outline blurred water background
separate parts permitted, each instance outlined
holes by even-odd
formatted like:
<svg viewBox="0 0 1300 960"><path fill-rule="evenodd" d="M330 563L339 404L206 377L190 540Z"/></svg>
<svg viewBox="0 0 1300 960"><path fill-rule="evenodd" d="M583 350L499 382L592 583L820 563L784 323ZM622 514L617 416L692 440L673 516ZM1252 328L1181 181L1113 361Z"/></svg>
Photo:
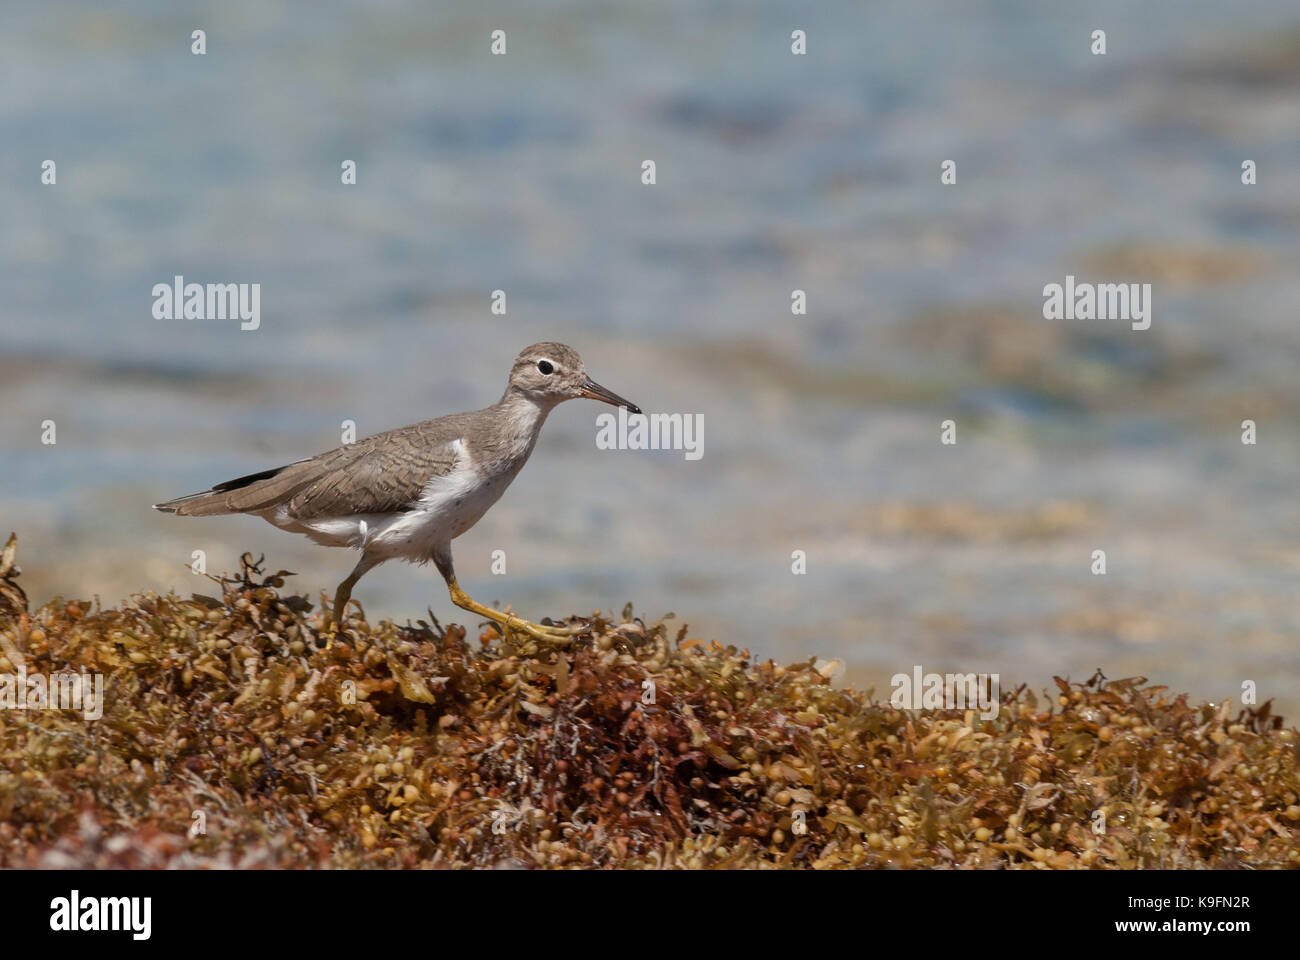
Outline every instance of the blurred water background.
<svg viewBox="0 0 1300 960"><path fill-rule="evenodd" d="M780 658L843 657L849 681L887 696L889 675L912 669L1000 672L1004 682L1142 674L1203 698L1238 697L1245 679L1292 716L1300 711L1300 510L1296 495L1300 274L1300 9L1292 2L1079 3L675 3L96 3L7 7L0 40L0 524L19 532L23 582L36 603L56 594L114 602L137 589L212 590L185 567L196 548L220 572L248 549L298 573L297 590L332 590L354 561L248 517L185 521L152 512L150 503L335 447L346 418L363 434L496 401L512 356L529 342L555 338L579 348L595 378L649 410L704 414L704 456L595 449L595 403L560 406L517 484L455 548L460 579L473 596L537 616L634 604L649 619L672 610L698 634ZM1041 289L1067 275L1154 284L1153 328L1133 333L1123 321L1044 321ZM243 333L233 321L154 320L151 287L178 274L193 282L260 282L262 329ZM460 618L432 569L392 563L366 576L356 592L370 616ZM508 56L488 56L489 32L507 30ZM809 315L790 315L792 289L808 291ZM790 55L793 28L808 31L809 55ZM943 159L958 162L958 185L939 185ZM1240 184L1241 160L1257 161L1259 185ZM1259 444L1241 445L1242 419L1258 421ZM938 443L945 418L958 421L957 446ZM344 159L359 163L357 186L339 184ZM507 317L488 311L495 288L508 292ZM639 184L645 158L658 162L658 185ZM1107 551L1108 575L1090 574L1092 550ZM1095 28L1107 30L1107 56L1089 54ZM207 30L207 55L189 53L194 28ZM40 185L43 160L57 161L57 186ZM489 572L494 549L507 551L507 576ZM807 551L807 575L791 574L791 551ZM40 444L45 419L57 422L57 445Z"/></svg>

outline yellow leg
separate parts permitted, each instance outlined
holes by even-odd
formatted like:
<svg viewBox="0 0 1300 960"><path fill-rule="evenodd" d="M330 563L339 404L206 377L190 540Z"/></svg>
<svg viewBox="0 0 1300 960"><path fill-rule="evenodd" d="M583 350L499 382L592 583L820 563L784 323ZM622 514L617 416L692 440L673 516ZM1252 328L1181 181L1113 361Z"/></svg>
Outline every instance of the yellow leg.
<svg viewBox="0 0 1300 960"><path fill-rule="evenodd" d="M515 616L480 604L468 596L459 586L454 577L447 580L451 601L459 607L490 620L500 625L507 636L512 632L520 632L539 640L552 643L561 644L570 642L573 636L583 631L585 627L557 627L534 623Z"/></svg>

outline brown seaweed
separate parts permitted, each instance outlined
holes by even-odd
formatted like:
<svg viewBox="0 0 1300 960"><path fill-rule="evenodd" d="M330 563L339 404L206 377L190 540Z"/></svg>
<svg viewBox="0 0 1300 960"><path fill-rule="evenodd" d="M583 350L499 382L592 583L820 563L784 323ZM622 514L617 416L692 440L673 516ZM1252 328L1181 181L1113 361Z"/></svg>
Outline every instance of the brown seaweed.
<svg viewBox="0 0 1300 960"><path fill-rule="evenodd" d="M1294 867L1300 865L1300 790L1296 733L1263 707L1235 711L1229 703L1195 705L1141 679L1065 681L1043 697L1024 687L1003 693L999 715L988 721L969 711L903 711L832 683L825 667L757 661L742 647L692 638L666 621L593 619L591 635L560 651L505 640L489 627L471 641L462 626L351 619L346 635L329 641L305 597L281 594L287 570L269 576L247 555L239 576L219 582L221 596L140 594L109 610L59 598L31 613L17 584L12 539L0 562L0 673L100 673L105 681L105 710L97 721L68 710L0 710L0 867L258 867L835 868L849 867L1034 868Z"/></svg>

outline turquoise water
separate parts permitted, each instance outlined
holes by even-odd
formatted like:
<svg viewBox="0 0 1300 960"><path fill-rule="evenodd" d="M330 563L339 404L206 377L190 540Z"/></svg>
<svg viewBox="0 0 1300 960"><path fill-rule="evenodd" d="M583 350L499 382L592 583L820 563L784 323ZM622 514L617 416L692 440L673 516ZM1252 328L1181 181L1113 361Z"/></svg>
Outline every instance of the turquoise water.
<svg viewBox="0 0 1300 960"><path fill-rule="evenodd" d="M1244 679L1299 711L1297 429L1300 12L1287 3L1091 4L1087 10L1004 3L823 4L808 12L769 2L635 5L484 3L456 13L420 3L320 4L296 12L236 1L179 12L166 5L72 3L7 12L0 50L0 525L18 530L28 591L118 598L134 588L209 589L184 569L197 548L220 570L247 548L299 573L300 589L332 589L353 561L246 518L185 522L151 512L149 503L337 446L345 419L366 433L495 401L517 350L553 338L579 348L595 378L648 410L704 415L705 455L596 449L594 403L561 406L516 485L455 550L469 592L535 616L634 603L649 618L672 609L702 636L749 644L767 656L841 656L854 683L878 687L914 664L1048 683L1051 675L1143 674L1204 697L1237 696ZM1041 289L1067 275L1154 284L1154 324L1142 334L1117 321L1045 322ZM240 333L237 322L153 319L151 287L178 274L197 282L260 282L261 329ZM355 593L373 616L454 615L431 569L391 565L369 574ZM507 30L508 56L488 56L489 32ZM793 28L808 30L809 56L789 55ZM1095 28L1108 30L1107 56L1087 52ZM808 316L790 315L793 289L808 291ZM1241 159L1257 161L1259 184L1240 184ZM1259 444L1238 442L1244 418L1258 421ZM957 185L939 185L941 160L957 161ZM358 162L357 186L339 184L340 162ZM940 421L957 421L957 445L939 444ZM207 30L207 55L188 52L196 27ZM508 293L507 316L490 313L492 290ZM1093 550L1107 551L1107 576L1090 574ZM43 160L57 161L57 185L39 183ZM657 161L657 185L639 183L645 158ZM507 551L507 576L489 573L495 549ZM808 553L807 575L791 574L792 551ZM44 420L57 423L57 444L40 444Z"/></svg>

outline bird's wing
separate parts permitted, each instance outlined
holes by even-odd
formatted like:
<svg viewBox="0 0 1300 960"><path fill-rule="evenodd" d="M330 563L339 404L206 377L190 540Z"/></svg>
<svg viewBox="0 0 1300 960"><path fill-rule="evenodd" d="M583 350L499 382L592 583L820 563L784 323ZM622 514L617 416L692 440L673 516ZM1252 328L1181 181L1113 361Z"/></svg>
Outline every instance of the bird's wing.
<svg viewBox="0 0 1300 960"><path fill-rule="evenodd" d="M356 458L343 466L327 471L305 486L285 502L287 516L302 521L354 515L396 512L408 509L418 501L429 481L435 477L450 474L465 456L464 445L458 440L428 448L414 443L397 445L391 443Z"/></svg>
<svg viewBox="0 0 1300 960"><path fill-rule="evenodd" d="M379 434L311 458L218 484L210 490L155 505L157 509L186 517L241 513L258 513L282 505L299 520L402 509L419 498L420 490L431 477L451 472L460 456L454 442L464 434L463 415L453 415Z"/></svg>

